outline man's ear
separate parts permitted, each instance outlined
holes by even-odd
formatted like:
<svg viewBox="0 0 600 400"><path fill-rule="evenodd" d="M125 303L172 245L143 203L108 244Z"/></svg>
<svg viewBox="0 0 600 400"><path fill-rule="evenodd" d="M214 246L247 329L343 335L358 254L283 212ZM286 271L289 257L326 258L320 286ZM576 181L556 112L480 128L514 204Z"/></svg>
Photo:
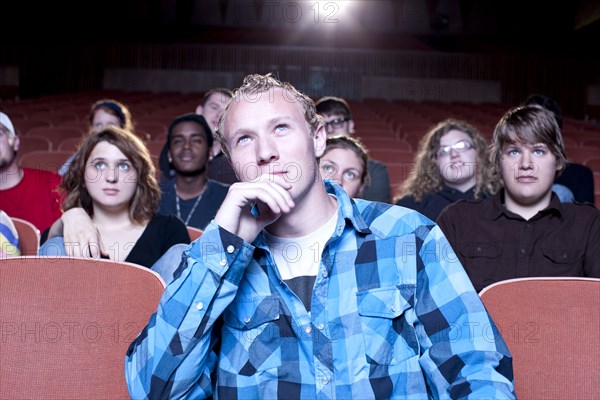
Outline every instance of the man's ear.
<svg viewBox="0 0 600 400"><path fill-rule="evenodd" d="M556 172L558 175L558 172L564 170L564 169L566 166L566 160L560 161L557 156L556 159L557 159L556 166Z"/></svg>
<svg viewBox="0 0 600 400"><path fill-rule="evenodd" d="M354 129L354 123L353 119L350 119L348 122L348 131L350 134L354 134L355 130Z"/></svg>
<svg viewBox="0 0 600 400"><path fill-rule="evenodd" d="M195 113L199 115L202 115L203 110L203 106L202 105L198 105L195 110Z"/></svg>
<svg viewBox="0 0 600 400"><path fill-rule="evenodd" d="M20 147L20 140L18 136L16 135L9 135L8 140L9 145L13 147L13 151L17 153Z"/></svg>
<svg viewBox="0 0 600 400"><path fill-rule="evenodd" d="M313 141L315 153L316 158L320 158L324 153L326 145L326 137L327 137L325 128L323 124L319 124L315 130L313 136Z"/></svg>

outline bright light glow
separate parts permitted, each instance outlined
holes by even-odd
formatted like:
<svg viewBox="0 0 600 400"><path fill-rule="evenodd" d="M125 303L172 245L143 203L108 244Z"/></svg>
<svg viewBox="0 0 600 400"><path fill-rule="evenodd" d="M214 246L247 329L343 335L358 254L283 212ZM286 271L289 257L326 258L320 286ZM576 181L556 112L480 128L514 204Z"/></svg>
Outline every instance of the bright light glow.
<svg viewBox="0 0 600 400"><path fill-rule="evenodd" d="M339 0L335 1L331 0L318 0L313 2L314 6L313 9L318 7L319 12L323 14L323 19L338 19L343 18L349 16L348 11L359 2L355 0Z"/></svg>
<svg viewBox="0 0 600 400"><path fill-rule="evenodd" d="M303 9L302 27L310 29L324 29L328 30L349 29L354 29L356 26L356 17L357 9L360 4L359 0L306 0L301 2Z"/></svg>

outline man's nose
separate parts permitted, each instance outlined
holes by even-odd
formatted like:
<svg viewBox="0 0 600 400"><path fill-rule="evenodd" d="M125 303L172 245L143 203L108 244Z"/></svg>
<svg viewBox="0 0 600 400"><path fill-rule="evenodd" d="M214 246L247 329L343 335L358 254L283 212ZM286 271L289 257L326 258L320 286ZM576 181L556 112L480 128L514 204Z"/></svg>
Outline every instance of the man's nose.
<svg viewBox="0 0 600 400"><path fill-rule="evenodd" d="M520 165L522 169L531 169L533 166L531 155L529 151L525 151L522 153Z"/></svg>
<svg viewBox="0 0 600 400"><path fill-rule="evenodd" d="M277 145L271 137L260 139L258 141L258 161L259 165L268 163L279 158L279 154L278 152Z"/></svg>

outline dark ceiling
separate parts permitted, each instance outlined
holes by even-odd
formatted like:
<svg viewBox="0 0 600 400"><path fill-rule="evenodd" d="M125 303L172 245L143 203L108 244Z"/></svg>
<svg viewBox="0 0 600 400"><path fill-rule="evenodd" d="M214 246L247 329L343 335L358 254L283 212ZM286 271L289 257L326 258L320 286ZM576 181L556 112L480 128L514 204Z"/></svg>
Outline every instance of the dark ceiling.
<svg viewBox="0 0 600 400"><path fill-rule="evenodd" d="M464 0L373 0L353 1L357 5L355 15L362 23L356 30L331 29L325 33L319 29L304 29L299 33L297 27L257 22L252 25L231 21L231 13L242 6L247 6L266 21L264 11L271 2L263 0L105 0L101 2L5 2L2 7L5 43L21 43L25 44L102 42L106 43L137 42L162 42L228 44L245 44L277 46L314 46L446 51L451 52L527 52L534 51L570 54L585 54L594 56L600 34L600 2L583 0L558 2L518 0L488 1ZM411 30L410 18L417 18L407 12L409 5L424 13L429 26ZM379 29L376 17L378 8L388 10L395 16L394 23L386 30ZM204 14L211 6L216 15L210 20Z"/></svg>

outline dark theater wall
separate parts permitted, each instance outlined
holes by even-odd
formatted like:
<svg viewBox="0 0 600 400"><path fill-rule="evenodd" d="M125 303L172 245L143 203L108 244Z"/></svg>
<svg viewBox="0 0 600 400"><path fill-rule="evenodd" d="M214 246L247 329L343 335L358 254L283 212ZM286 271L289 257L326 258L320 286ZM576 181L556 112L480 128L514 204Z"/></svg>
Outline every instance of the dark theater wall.
<svg viewBox="0 0 600 400"><path fill-rule="evenodd" d="M564 2L550 6L545 2L500 1L484 2L467 1L387 0L355 1L355 8L341 9L342 2L320 2L292 1L175 0L131 1L107 0L92 7L89 3L21 2L2 6L7 35L0 47L0 67L17 67L19 72L17 92L21 98L102 89L106 69L168 70L225 72L237 77L242 73L276 71L282 79L290 80L311 95L318 96L330 92L352 99L361 99L361 80L365 77L399 77L407 79L498 81L501 86L501 102L515 104L533 92L542 92L556 98L567 113L581 117L585 106L587 86L600 84L597 39L600 35L597 17L587 1ZM28 30L34 33L33 39L23 33ZM328 18L338 22L326 23Z"/></svg>

